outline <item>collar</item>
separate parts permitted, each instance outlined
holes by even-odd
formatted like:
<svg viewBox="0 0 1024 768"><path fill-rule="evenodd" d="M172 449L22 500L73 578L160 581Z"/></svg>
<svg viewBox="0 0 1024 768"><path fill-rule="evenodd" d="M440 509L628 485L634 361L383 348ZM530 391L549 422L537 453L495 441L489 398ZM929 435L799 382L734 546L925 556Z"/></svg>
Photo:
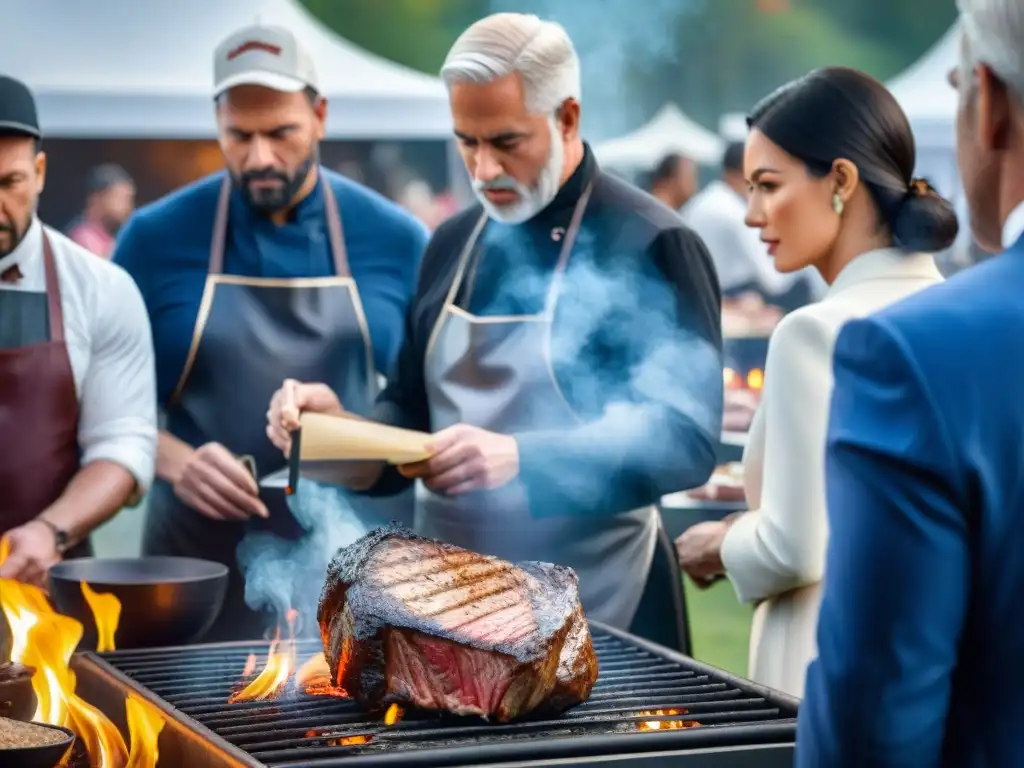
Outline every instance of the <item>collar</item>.
<svg viewBox="0 0 1024 768"><path fill-rule="evenodd" d="M307 196L291 209L287 223L304 223L323 219L324 203L322 185L328 183L324 177L324 171L323 167L318 167L316 184ZM269 218L255 212L246 200L240 188L232 185L231 210L243 212L243 220L250 223L262 221L269 224Z"/></svg>
<svg viewBox="0 0 1024 768"><path fill-rule="evenodd" d="M38 217L33 217L32 223L23 239L13 251L0 259L0 274L12 266L18 265L24 273L26 267L32 260L41 256L42 248L43 227Z"/></svg>
<svg viewBox="0 0 1024 768"><path fill-rule="evenodd" d="M598 172L597 162L588 144L584 141L584 150L583 157L579 165L562 186L552 201L529 221L535 221L539 223L546 223L553 217L561 218L566 211L574 209L588 183L595 177Z"/></svg>
<svg viewBox="0 0 1024 768"><path fill-rule="evenodd" d="M855 285L872 280L885 279L942 278L933 258L930 254L917 253L909 254L893 247L866 252L856 257L846 265L826 291L825 298L830 297Z"/></svg>
<svg viewBox="0 0 1024 768"><path fill-rule="evenodd" d="M1015 245L1024 233L1024 200L1010 212L1003 225L1002 234L1002 245L1005 250Z"/></svg>

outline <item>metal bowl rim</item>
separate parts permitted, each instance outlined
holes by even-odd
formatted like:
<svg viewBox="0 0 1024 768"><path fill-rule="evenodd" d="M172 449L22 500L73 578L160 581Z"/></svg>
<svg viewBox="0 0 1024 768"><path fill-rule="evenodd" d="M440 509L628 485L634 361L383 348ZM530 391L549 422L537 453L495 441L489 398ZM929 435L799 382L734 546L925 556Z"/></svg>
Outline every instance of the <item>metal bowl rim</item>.
<svg viewBox="0 0 1024 768"><path fill-rule="evenodd" d="M86 582L93 586L116 587L148 587L172 584L185 584L215 581L228 577L229 570L226 565L213 561L194 558L166 556L149 556L132 558L80 558L64 561L51 567L48 574L52 580L68 583L79 583ZM100 578L86 578L84 574L66 573L76 571L81 567L88 568L91 563L98 563L100 568L107 564L129 564L146 563L160 563L173 562L195 564L206 572L193 575L159 576L155 572L152 580Z"/></svg>

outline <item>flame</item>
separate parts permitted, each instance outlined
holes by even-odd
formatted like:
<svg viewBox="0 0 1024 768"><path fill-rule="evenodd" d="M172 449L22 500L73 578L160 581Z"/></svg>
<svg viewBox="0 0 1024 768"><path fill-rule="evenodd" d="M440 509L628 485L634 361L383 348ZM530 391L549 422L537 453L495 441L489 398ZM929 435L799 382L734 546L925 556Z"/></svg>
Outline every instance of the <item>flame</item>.
<svg viewBox="0 0 1024 768"><path fill-rule="evenodd" d="M374 737L371 735L365 735L361 734L344 737L333 737L325 739L325 746L335 747L344 746L355 746L369 743ZM331 736L330 732L313 729L305 733L306 738L322 738Z"/></svg>
<svg viewBox="0 0 1024 768"><path fill-rule="evenodd" d="M399 705L392 703L388 709L385 715L384 721L386 726L394 726L404 715L404 711Z"/></svg>
<svg viewBox="0 0 1024 768"><path fill-rule="evenodd" d="M166 723L160 711L149 702L131 692L125 702L128 728L131 735L132 748L125 768L156 768L159 758L158 739Z"/></svg>
<svg viewBox="0 0 1024 768"><path fill-rule="evenodd" d="M295 674L294 681L297 687L304 690L307 694L315 696L332 696L338 698L350 698L349 694L343 689L334 685L331 680L330 670L324 654L319 653L306 661Z"/></svg>
<svg viewBox="0 0 1024 768"><path fill-rule="evenodd" d="M268 659L263 669L257 677L244 688L230 696L228 702L232 704L245 701L272 699L288 682L296 668L296 653L294 639L294 625L298 614L293 608L287 612L287 620L289 631L289 638L285 643L280 643L280 628L275 632L275 636L268 651ZM280 644L281 650L277 650Z"/></svg>
<svg viewBox="0 0 1024 768"><path fill-rule="evenodd" d="M644 732L649 731L686 729L700 726L699 722L691 720L683 720L648 720L637 723L637 730ZM637 712L636 717L668 717L688 714L687 709L673 708Z"/></svg>
<svg viewBox="0 0 1024 768"><path fill-rule="evenodd" d="M81 591L95 619L97 630L97 651L102 653L115 650L114 636L120 619L121 605L117 597L112 594L99 594L93 591L87 583L81 582Z"/></svg>
<svg viewBox="0 0 1024 768"><path fill-rule="evenodd" d="M764 372L760 369L756 368L749 371L746 378L747 387L751 390L759 391L763 388L764 380Z"/></svg>
<svg viewBox="0 0 1024 768"><path fill-rule="evenodd" d="M0 607L10 628L12 641L11 660L37 669L31 683L39 701L34 721L70 728L82 740L93 768L154 768L157 760L156 738L162 726L162 716L154 709L141 714L138 706L126 701L131 748L130 752L118 728L102 713L75 694L76 678L70 667L70 660L83 634L82 624L74 619L56 613L50 605L44 592L36 587L7 579L0 579ZM92 593L96 600L91 600L84 584L83 592L96 615L96 622L111 644L120 615L120 602L112 595ZM10 552L9 541L0 538L0 564Z"/></svg>

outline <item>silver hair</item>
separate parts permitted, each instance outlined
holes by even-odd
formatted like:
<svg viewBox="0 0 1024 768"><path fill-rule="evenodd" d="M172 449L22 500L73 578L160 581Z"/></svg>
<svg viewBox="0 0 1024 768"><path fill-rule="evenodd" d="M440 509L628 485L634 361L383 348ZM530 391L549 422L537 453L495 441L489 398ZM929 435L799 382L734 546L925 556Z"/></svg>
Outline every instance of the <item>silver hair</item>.
<svg viewBox="0 0 1024 768"><path fill-rule="evenodd" d="M962 34L960 68L960 78L964 88L969 90L973 83L972 69L978 64L985 64L999 77L1020 101L1024 102L1024 4L1019 0L957 0Z"/></svg>
<svg viewBox="0 0 1024 768"><path fill-rule="evenodd" d="M476 22L463 32L451 48L441 69L441 76L449 89L457 82L486 83L514 73L520 74L524 83L526 106L529 113L551 115L568 99L581 100L580 64L573 43L562 26L554 22L542 20L534 15L515 13L496 13Z"/></svg>

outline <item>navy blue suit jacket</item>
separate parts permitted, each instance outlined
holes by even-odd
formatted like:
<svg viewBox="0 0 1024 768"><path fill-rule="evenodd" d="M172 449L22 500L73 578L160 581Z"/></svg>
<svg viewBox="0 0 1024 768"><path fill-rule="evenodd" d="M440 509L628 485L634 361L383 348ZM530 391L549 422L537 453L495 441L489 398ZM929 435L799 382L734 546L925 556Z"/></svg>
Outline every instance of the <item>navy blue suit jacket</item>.
<svg viewBox="0 0 1024 768"><path fill-rule="evenodd" d="M869 317L846 325L838 337L834 357L835 381L827 450L827 484L830 530L824 593L818 629L819 658L810 665L799 721L797 765L830 768L847 766L993 768L1024 766L1024 240L1005 253Z"/></svg>

